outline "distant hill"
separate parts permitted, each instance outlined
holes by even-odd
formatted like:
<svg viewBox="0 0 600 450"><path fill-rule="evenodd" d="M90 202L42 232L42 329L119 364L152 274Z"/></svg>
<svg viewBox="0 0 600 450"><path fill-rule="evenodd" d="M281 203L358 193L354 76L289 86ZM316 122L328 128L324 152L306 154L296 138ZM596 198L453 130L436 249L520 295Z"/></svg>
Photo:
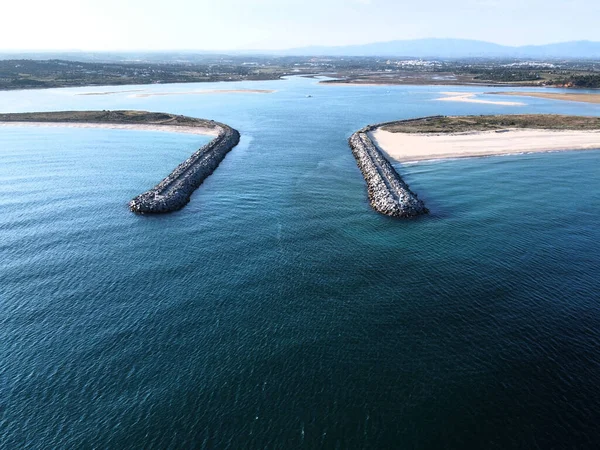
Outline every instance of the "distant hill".
<svg viewBox="0 0 600 450"><path fill-rule="evenodd" d="M299 48L282 51L280 53L287 55L342 56L379 56L402 57L434 57L450 59L476 57L503 58L571 58L575 59L594 58L600 58L600 42L584 41L578 41L541 45L517 46L506 46L483 41L460 39L445 39L432 38L428 39L404 40L347 46L328 47L324 46L318 46Z"/></svg>
<svg viewBox="0 0 600 450"><path fill-rule="evenodd" d="M279 50L261 50L209 51L202 50L146 51L97 52L79 51L0 51L0 59L29 59L38 60L59 59L73 61L96 62L139 62L184 63L194 62L201 63L220 63L222 58L259 56L276 57L299 57L322 56L342 57L347 56L436 58L449 59L472 58L577 59L600 59L600 42L584 41L575 41L542 45L508 46L478 40L458 39L426 38L428 39L404 40L345 46L316 46Z"/></svg>

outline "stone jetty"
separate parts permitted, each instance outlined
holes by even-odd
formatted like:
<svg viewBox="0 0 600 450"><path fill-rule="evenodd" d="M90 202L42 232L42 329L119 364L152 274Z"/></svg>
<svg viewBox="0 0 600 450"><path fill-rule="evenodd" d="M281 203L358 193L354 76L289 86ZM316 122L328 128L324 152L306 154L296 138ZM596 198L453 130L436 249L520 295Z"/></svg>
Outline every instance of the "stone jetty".
<svg viewBox="0 0 600 450"><path fill-rule="evenodd" d="M417 195L411 191L407 185L382 153L372 141L368 133L381 125L370 125L354 133L349 139L349 145L360 169L366 181L370 203L373 209L385 215L405 218L418 216L429 212L422 201L418 199Z"/></svg>
<svg viewBox="0 0 600 450"><path fill-rule="evenodd" d="M172 212L183 208L189 201L192 194L217 167L229 151L239 143L240 136L238 131L224 124L213 121L166 113L131 110L103 110L101 111L68 111L13 113L0 114L0 122L37 125L54 124L61 126L96 127L111 128L162 130L177 132L194 132L195 127L201 135L205 131L216 132L217 136L182 163L169 175L156 186L131 200L128 205L131 211L141 214L155 214Z"/></svg>
<svg viewBox="0 0 600 450"><path fill-rule="evenodd" d="M238 131L224 124L212 122L219 135L200 149L183 162L169 175L156 186L132 199L129 203L130 211L141 214L158 214L172 212L183 208L189 201L192 194L217 167L229 151L239 143L240 135Z"/></svg>

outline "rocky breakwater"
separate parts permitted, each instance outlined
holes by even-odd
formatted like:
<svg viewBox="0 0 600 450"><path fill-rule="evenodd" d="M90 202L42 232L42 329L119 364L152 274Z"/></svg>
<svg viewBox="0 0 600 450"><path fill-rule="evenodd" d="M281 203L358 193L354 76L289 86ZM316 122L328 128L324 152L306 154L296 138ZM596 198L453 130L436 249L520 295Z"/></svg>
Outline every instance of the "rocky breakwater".
<svg viewBox="0 0 600 450"><path fill-rule="evenodd" d="M370 125L356 132L349 139L349 145L360 169L366 181L370 203L373 209L385 215L405 218L418 216L429 212L422 201L418 199L417 195L410 190L408 186L381 152L372 141L368 133L378 127L378 125Z"/></svg>
<svg viewBox="0 0 600 450"><path fill-rule="evenodd" d="M131 211L141 214L156 214L172 212L183 208L189 201L192 194L202 183L207 177L211 175L228 152L239 143L240 135L238 131L224 124L214 122L214 126L218 133L217 137L197 151L173 170L173 172L153 188L137 196L128 203Z"/></svg>

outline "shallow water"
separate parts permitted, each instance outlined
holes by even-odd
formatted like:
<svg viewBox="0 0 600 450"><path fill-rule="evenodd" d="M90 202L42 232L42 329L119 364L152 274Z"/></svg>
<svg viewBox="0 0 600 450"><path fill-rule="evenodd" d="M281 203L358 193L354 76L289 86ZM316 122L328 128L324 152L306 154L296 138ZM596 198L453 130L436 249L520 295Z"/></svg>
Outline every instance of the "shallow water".
<svg viewBox="0 0 600 450"><path fill-rule="evenodd" d="M537 112L600 115L599 106L526 98L522 107L433 101L444 90L483 92L483 88L317 86L315 80L295 78L274 82L70 89L0 93L0 111L134 108L179 113L222 121L240 130L243 139L179 212L159 217L139 217L127 211L127 200L152 186L209 138L156 132L8 127L0 129L0 448L441 448L592 448L599 441L600 327L600 150L482 158L396 166L433 213L407 222L378 215L368 205L364 181L345 142L350 133L369 123L426 115ZM224 94L136 98L130 93L80 97L81 92L145 89L154 92L241 88L278 90L273 94Z"/></svg>

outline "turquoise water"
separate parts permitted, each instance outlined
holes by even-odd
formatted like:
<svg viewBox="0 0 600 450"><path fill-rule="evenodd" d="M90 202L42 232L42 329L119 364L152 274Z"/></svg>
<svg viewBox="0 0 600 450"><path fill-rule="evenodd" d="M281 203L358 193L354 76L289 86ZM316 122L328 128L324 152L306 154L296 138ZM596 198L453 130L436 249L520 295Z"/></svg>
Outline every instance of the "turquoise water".
<svg viewBox="0 0 600 450"><path fill-rule="evenodd" d="M381 216L369 209L363 180L346 143L347 136L367 123L426 115L543 112L600 115L599 106L523 98L523 107L433 101L444 90L483 92L478 88L317 86L315 80L294 78L276 82L70 89L0 93L0 111L133 108L186 114L225 122L242 132L242 140L180 212L158 217L139 217L128 212L127 201L157 182L208 138L165 133L118 130L0 127L0 448L593 448L599 440L600 326L600 150L483 158L396 166L433 213L409 222ZM130 93L82 97L76 93L145 89L158 92L240 88L277 89L273 94L224 94L133 98Z"/></svg>

